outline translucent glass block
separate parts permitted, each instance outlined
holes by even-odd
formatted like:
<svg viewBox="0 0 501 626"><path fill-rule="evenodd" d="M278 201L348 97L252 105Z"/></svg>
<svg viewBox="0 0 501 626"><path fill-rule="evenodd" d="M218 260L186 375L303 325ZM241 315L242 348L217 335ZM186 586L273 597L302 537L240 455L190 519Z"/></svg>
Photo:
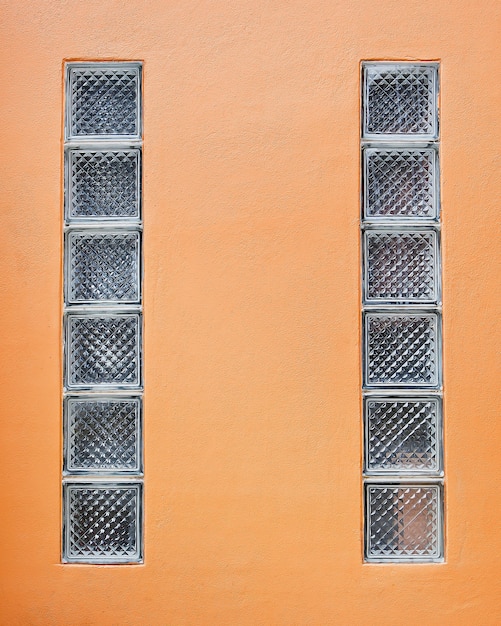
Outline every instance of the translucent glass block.
<svg viewBox="0 0 501 626"><path fill-rule="evenodd" d="M363 136L367 138L393 137L398 138L413 136L435 139L438 134L437 106L438 102L438 66L434 64L394 63L365 63L364 68L364 86L363 99L364 107Z"/></svg>
<svg viewBox="0 0 501 626"><path fill-rule="evenodd" d="M439 341L439 316L434 313L366 313L364 321L364 382L366 387L438 387L440 382L439 375L439 356L440 352Z"/></svg>
<svg viewBox="0 0 501 626"><path fill-rule="evenodd" d="M438 158L435 150L426 148L386 149L367 148L363 151L364 195L364 219L391 218L404 218L437 219L439 211L438 178Z"/></svg>
<svg viewBox="0 0 501 626"><path fill-rule="evenodd" d="M438 256L437 233L432 230L397 231L367 230L364 234L364 297L367 302L418 302L429 303L438 301Z"/></svg>
<svg viewBox="0 0 501 626"><path fill-rule="evenodd" d="M441 469L441 409L440 400L436 398L391 398L366 398L364 403L365 421L365 469L367 474L402 473L438 473Z"/></svg>
<svg viewBox="0 0 501 626"><path fill-rule="evenodd" d="M142 485L138 483L65 483L63 487L64 511L63 560L70 562L116 563L142 561Z"/></svg>
<svg viewBox="0 0 501 626"><path fill-rule="evenodd" d="M69 64L67 86L67 138L82 138L115 137L140 138L140 66L136 64L114 63L90 63L86 64Z"/></svg>
<svg viewBox="0 0 501 626"><path fill-rule="evenodd" d="M140 174L141 151L139 149L113 150L81 150L71 149L66 152L66 220L71 221L91 221L107 219L140 219L140 197L141 193Z"/></svg>
<svg viewBox="0 0 501 626"><path fill-rule="evenodd" d="M72 231L68 233L66 244L66 291L68 303L116 302L135 303L140 302L140 232L120 232L104 231Z"/></svg>
<svg viewBox="0 0 501 626"><path fill-rule="evenodd" d="M366 559L371 560L433 561L442 559L441 512L441 490L439 485L411 485L401 484L385 485L367 484L366 489Z"/></svg>
<svg viewBox="0 0 501 626"><path fill-rule="evenodd" d="M65 400L64 410L65 428L65 458L64 469L66 474L100 473L138 473L142 472L141 435L141 398L112 398L100 397L94 398L70 397Z"/></svg>
<svg viewBox="0 0 501 626"><path fill-rule="evenodd" d="M141 383L141 314L102 314L68 314L66 318L66 375L67 387L71 389L85 389L95 387L139 388Z"/></svg>

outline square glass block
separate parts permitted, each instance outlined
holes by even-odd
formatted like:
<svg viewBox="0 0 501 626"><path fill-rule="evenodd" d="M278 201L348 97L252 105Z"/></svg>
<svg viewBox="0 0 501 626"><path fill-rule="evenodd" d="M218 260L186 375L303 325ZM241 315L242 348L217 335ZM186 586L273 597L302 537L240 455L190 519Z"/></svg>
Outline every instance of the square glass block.
<svg viewBox="0 0 501 626"><path fill-rule="evenodd" d="M365 148L363 152L364 206L364 219L396 219L405 218L437 220L439 215L438 153L434 148L397 148L387 149Z"/></svg>
<svg viewBox="0 0 501 626"><path fill-rule="evenodd" d="M83 138L100 138L113 137L141 139L141 65L137 63L72 63L67 65L66 114L66 139Z"/></svg>
<svg viewBox="0 0 501 626"><path fill-rule="evenodd" d="M64 470L65 474L118 473L142 473L141 399L137 397L133 398L119 397L97 397L70 397L65 399L64 407L65 449Z"/></svg>
<svg viewBox="0 0 501 626"><path fill-rule="evenodd" d="M68 562L114 563L137 562L142 561L142 483L71 483L63 483L63 509L64 513L63 526L63 561Z"/></svg>
<svg viewBox="0 0 501 626"><path fill-rule="evenodd" d="M442 526L442 494L440 485L418 484L366 484L366 560L371 561L442 561L443 553Z"/></svg>
<svg viewBox="0 0 501 626"><path fill-rule="evenodd" d="M413 388L417 387L432 388L438 387L440 383L440 319L437 313L396 312L367 312L364 316L364 385L369 388L374 387L390 387Z"/></svg>
<svg viewBox="0 0 501 626"><path fill-rule="evenodd" d="M65 273L66 299L69 304L100 303L139 303L141 298L140 242L140 233L136 231L71 231L67 233L65 250L66 254L66 269Z"/></svg>
<svg viewBox="0 0 501 626"><path fill-rule="evenodd" d="M117 388L139 388L141 384L141 315L137 313L109 314L110 313L78 314L66 315L66 338L65 349L66 381L68 389Z"/></svg>
<svg viewBox="0 0 501 626"><path fill-rule="evenodd" d="M423 230L366 230L363 234L364 276L364 298L367 303L392 303L396 302L437 303L439 296L439 278L438 258L439 260L437 233L433 229Z"/></svg>
<svg viewBox="0 0 501 626"><path fill-rule="evenodd" d="M438 64L406 63L363 63L363 128L362 133L364 138L407 138L411 137L431 139L436 139L438 135Z"/></svg>
<svg viewBox="0 0 501 626"><path fill-rule="evenodd" d="M366 474L413 473L438 474L441 470L441 441L442 437L441 402L438 398L419 398L372 397L364 399L365 432L365 470Z"/></svg>
<svg viewBox="0 0 501 626"><path fill-rule="evenodd" d="M66 192L65 196L66 218L67 222L78 222L102 220L140 220L141 182L141 151L137 148L125 149L68 149L65 156L66 170Z"/></svg>

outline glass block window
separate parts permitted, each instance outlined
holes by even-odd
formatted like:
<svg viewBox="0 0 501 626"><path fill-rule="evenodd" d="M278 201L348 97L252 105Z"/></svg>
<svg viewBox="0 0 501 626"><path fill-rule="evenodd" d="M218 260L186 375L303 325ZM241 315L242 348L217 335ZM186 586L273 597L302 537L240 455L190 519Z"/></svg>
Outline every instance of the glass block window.
<svg viewBox="0 0 501 626"><path fill-rule="evenodd" d="M63 553L65 562L82 562L105 563L134 562L142 559L141 539L142 497L142 485L138 483L84 483L66 482L63 491L63 502L65 526L63 537Z"/></svg>
<svg viewBox="0 0 501 626"><path fill-rule="evenodd" d="M363 120L363 138L381 138L381 136L399 138L416 137L428 139L436 139L438 132L438 111L437 107L438 85L437 64L389 63L368 63L364 65Z"/></svg>
<svg viewBox="0 0 501 626"><path fill-rule="evenodd" d="M366 230L363 237L364 271L364 295L367 302L410 302L435 303L438 298L438 240L436 231L424 230Z"/></svg>
<svg viewBox="0 0 501 626"><path fill-rule="evenodd" d="M369 562L441 561L444 557L443 534L443 450L440 225L438 63L364 62L362 66L361 193L363 426L364 432L363 468L365 489L365 560Z"/></svg>
<svg viewBox="0 0 501 626"><path fill-rule="evenodd" d="M438 474L441 470L441 403L439 398L431 397L424 398L406 397L366 397L364 401L364 411L366 439L365 444L365 470L367 474L392 473L428 474L429 473Z"/></svg>
<svg viewBox="0 0 501 626"><path fill-rule="evenodd" d="M84 138L123 137L140 139L141 135L140 117L141 77L141 66L137 64L115 63L99 64L91 63L67 64L67 115L66 138Z"/></svg>
<svg viewBox="0 0 501 626"><path fill-rule="evenodd" d="M367 516L366 539L366 553L369 558L375 560L402 560L406 561L441 560L442 554L441 489L439 485L417 484L406 484L396 485L382 484L378 485L369 483L366 488L366 508Z"/></svg>
<svg viewBox="0 0 501 626"><path fill-rule="evenodd" d="M71 148L66 151L65 175L66 179L66 219L70 222L92 222L108 220L139 220L140 214L141 186L140 182L141 164L141 153L138 148L120 149L79 149Z"/></svg>
<svg viewBox="0 0 501 626"><path fill-rule="evenodd" d="M64 472L68 474L117 473L137 473L142 471L141 420L141 398L115 397L67 397L64 404L65 450Z"/></svg>
<svg viewBox="0 0 501 626"><path fill-rule="evenodd" d="M67 301L71 303L140 302L140 233L136 231L123 232L111 231L82 231L74 230L67 233L66 254Z"/></svg>
<svg viewBox="0 0 501 626"><path fill-rule="evenodd" d="M434 313L407 313L394 311L396 313L366 313L364 320L366 354L365 373L365 383L369 386L398 387L436 387L439 383L439 355L440 351L438 331L438 315Z"/></svg>
<svg viewBox="0 0 501 626"><path fill-rule="evenodd" d="M67 63L65 70L66 87L64 167L64 382L63 415L63 526L62 559L64 563L113 564L142 562L143 556L142 509L143 505L142 346L142 191L141 179L142 131L142 63L119 62L111 63Z"/></svg>
<svg viewBox="0 0 501 626"><path fill-rule="evenodd" d="M364 191L363 204L364 218L392 220L407 219L438 219L438 161L436 148L407 148L364 148L363 153L363 173Z"/></svg>

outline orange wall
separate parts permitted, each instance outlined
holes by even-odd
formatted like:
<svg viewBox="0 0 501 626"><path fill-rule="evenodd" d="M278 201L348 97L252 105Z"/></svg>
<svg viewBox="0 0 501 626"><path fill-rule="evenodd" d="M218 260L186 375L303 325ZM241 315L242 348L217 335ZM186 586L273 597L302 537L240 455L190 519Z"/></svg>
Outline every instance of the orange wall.
<svg viewBox="0 0 501 626"><path fill-rule="evenodd" d="M499 421L495 411L497 298L496 227L499 210L499 35L501 5L497 1L389 0L247 0L221 1L3 0L1 21L2 158L0 307L2 338L2 574L1 625L152 625L156 626L493 625L501 622L496 583L500 570ZM62 59L144 59L145 191L146 563L141 566L60 565L61 418L61 195ZM441 565L362 565L359 285L359 61L370 59L441 59L443 248L446 436L447 562Z"/></svg>

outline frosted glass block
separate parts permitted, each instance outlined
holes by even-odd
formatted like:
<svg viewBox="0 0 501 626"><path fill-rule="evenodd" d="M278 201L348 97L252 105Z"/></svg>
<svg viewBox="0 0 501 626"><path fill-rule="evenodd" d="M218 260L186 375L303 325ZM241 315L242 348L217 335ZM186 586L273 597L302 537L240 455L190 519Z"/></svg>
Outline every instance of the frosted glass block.
<svg viewBox="0 0 501 626"><path fill-rule="evenodd" d="M141 133L140 120L140 66L136 64L114 63L68 64L67 97L67 138L82 138L115 137L140 138Z"/></svg>
<svg viewBox="0 0 501 626"><path fill-rule="evenodd" d="M366 488L366 556L367 560L416 561L440 560L442 556L441 515L441 490L439 485L394 484L390 485L368 484Z"/></svg>
<svg viewBox="0 0 501 626"><path fill-rule="evenodd" d="M363 136L367 138L398 138L415 137L433 139L438 135L437 107L438 103L438 67L433 64L393 63L365 63L364 68L364 82L363 101L364 107Z"/></svg>
<svg viewBox="0 0 501 626"><path fill-rule="evenodd" d="M367 474L410 473L438 473L441 469L441 404L438 398L371 398L365 398L364 406L365 420L365 470Z"/></svg>
<svg viewBox="0 0 501 626"><path fill-rule="evenodd" d="M439 344L439 316L434 313L403 313L366 313L364 317L364 384L368 387L438 387L440 383L439 372L440 349Z"/></svg>
<svg viewBox="0 0 501 626"><path fill-rule="evenodd" d="M83 389L95 387L139 388L141 381L141 339L141 314L104 314L68 314L66 318L66 373L67 387L71 389Z"/></svg>
<svg viewBox="0 0 501 626"><path fill-rule="evenodd" d="M367 303L388 302L412 302L433 303L438 301L438 252L437 233L431 230L398 231L368 230L363 234L364 266L364 296Z"/></svg>
<svg viewBox="0 0 501 626"><path fill-rule="evenodd" d="M99 397L93 398L71 397L66 399L64 407L65 429L65 472L69 474L94 473L138 473L142 472L141 427L141 398L115 398Z"/></svg>
<svg viewBox="0 0 501 626"><path fill-rule="evenodd" d="M64 511L63 560L70 562L116 563L141 561L142 555L141 537L142 513L142 485L138 483L64 483L63 488Z"/></svg>
<svg viewBox="0 0 501 626"><path fill-rule="evenodd" d="M139 219L141 190L140 175L141 153L140 149L109 149L105 150L91 149L69 149L66 154L66 216L68 221L93 221L107 219Z"/></svg>
<svg viewBox="0 0 501 626"><path fill-rule="evenodd" d="M66 244L66 290L68 303L98 303L109 302L138 303L140 299L140 235L138 231L120 232L101 230L103 231L72 231L68 233Z"/></svg>
<svg viewBox="0 0 501 626"><path fill-rule="evenodd" d="M395 218L437 219L439 211L438 176L438 154L431 148L381 149L368 148L363 151L364 197L364 219Z"/></svg>

